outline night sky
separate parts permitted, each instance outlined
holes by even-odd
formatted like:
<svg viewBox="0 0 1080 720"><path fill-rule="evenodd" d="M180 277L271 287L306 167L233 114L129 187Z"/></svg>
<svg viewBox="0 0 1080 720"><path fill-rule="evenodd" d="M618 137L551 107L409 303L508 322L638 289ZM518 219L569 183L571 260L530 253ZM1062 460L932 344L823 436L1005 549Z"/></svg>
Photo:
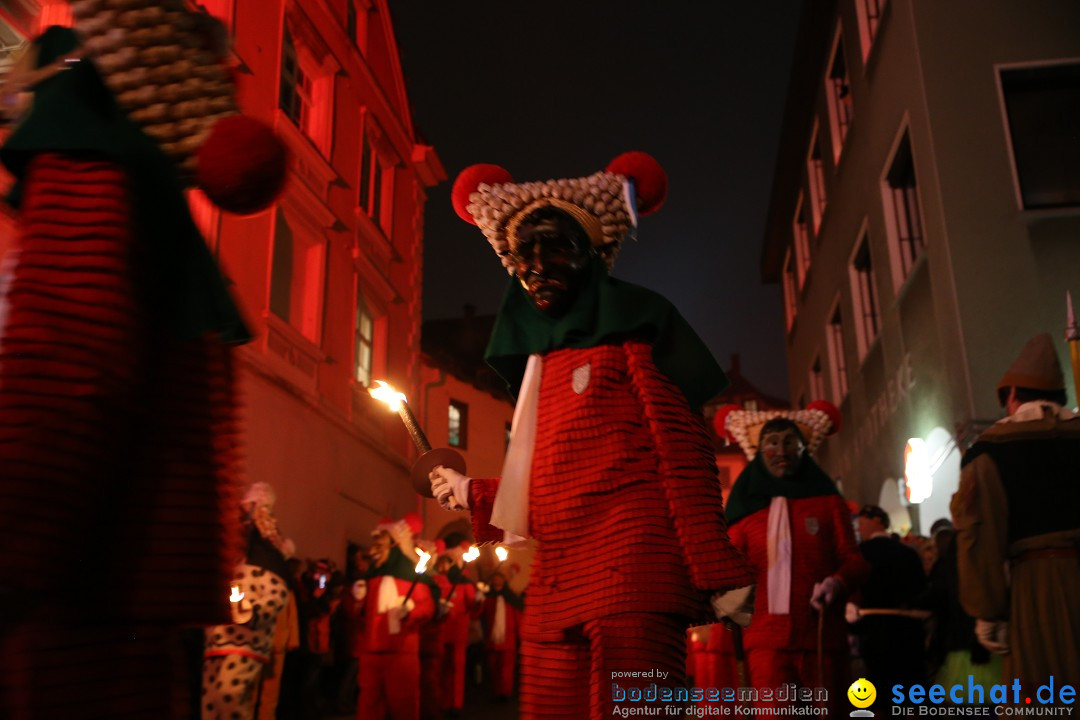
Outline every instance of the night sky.
<svg viewBox="0 0 1080 720"><path fill-rule="evenodd" d="M508 279L480 231L456 217L449 202L450 185L460 170L479 161L501 164L519 181L585 176L599 170L623 150L643 150L657 158L669 175L669 196L663 208L642 220L637 243L623 245L613 275L660 292L679 308L725 368L733 351L741 353L743 374L766 393L787 397L781 289L760 283L759 259L800 0L666 0L551 0L540 2L505 0L390 0L415 126L425 142L434 145L450 179L430 191L426 212L424 319L458 317L469 302L481 313L494 313Z"/></svg>

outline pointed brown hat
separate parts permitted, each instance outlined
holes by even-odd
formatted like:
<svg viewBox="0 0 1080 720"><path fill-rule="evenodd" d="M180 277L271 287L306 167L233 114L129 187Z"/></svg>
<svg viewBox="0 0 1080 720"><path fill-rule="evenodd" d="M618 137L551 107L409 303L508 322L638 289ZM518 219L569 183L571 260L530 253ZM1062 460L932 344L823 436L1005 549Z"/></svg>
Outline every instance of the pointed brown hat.
<svg viewBox="0 0 1080 720"><path fill-rule="evenodd" d="M1021 387L1035 390L1060 391L1065 389L1064 375L1051 336L1047 333L1043 333L1030 339L1015 360L1002 377L997 386L999 399L1004 405L1008 387Z"/></svg>

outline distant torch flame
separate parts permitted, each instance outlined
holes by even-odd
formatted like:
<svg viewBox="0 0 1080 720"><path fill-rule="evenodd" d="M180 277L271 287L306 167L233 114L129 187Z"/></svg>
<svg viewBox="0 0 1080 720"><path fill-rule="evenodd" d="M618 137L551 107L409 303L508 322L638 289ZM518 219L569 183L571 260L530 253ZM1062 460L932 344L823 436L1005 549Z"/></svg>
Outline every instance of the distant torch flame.
<svg viewBox="0 0 1080 720"><path fill-rule="evenodd" d="M378 387L369 388L369 392L371 396L380 401L385 403L391 411L396 412L400 411L404 402L406 402L406 396L395 390L392 386L381 380L374 381Z"/></svg>
<svg viewBox="0 0 1080 720"><path fill-rule="evenodd" d="M508 556L508 551L503 547L500 546L495 548L495 553L500 563L505 561Z"/></svg>
<svg viewBox="0 0 1080 720"><path fill-rule="evenodd" d="M431 555L418 547L414 550L420 558L419 562L416 564L415 571L416 574L422 574L426 572L427 565L431 557Z"/></svg>
<svg viewBox="0 0 1080 720"><path fill-rule="evenodd" d="M480 553L479 549L476 545L472 545L463 555L463 560L467 563L471 563L479 557Z"/></svg>
<svg viewBox="0 0 1080 720"><path fill-rule="evenodd" d="M237 585L231 585L231 594L229 598L230 602L234 603L238 603L245 597L245 593L240 592L240 587Z"/></svg>

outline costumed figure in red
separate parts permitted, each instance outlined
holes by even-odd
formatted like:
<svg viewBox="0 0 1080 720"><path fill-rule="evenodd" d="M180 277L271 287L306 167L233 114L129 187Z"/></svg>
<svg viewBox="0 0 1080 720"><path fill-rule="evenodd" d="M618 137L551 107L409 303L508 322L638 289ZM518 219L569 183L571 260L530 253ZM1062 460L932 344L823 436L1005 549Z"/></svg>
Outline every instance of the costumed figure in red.
<svg viewBox="0 0 1080 720"><path fill-rule="evenodd" d="M510 588L506 574L497 570L492 576L490 591L485 597L481 615L483 623L485 652L488 670L492 681L494 693L497 700L507 700L513 692L522 611L524 607L523 599Z"/></svg>
<svg viewBox="0 0 1080 720"><path fill-rule="evenodd" d="M412 560L417 556L410 551L408 559L395 542L391 532L399 523L384 521L375 530L370 551L372 563L364 588L353 590L364 601L360 611L363 625L363 645L360 663L358 720L385 720L388 716L398 720L418 720L420 711L420 652L421 628L435 616L439 593L438 586Z"/></svg>
<svg viewBox="0 0 1080 720"><path fill-rule="evenodd" d="M491 165L472 166L458 177L453 192L457 213L480 227L512 276L485 356L508 383L518 400L502 478L469 478L443 467L432 472L432 490L442 505L471 509L475 538L481 542L536 540L537 548L522 625L520 705L522 718L610 717L622 694L657 683L659 697L684 683L686 626L713 617L709 599L752 582L748 567L727 536L713 450L698 409L726 385L726 378L704 344L669 302L655 293L608 276L620 245L636 228L638 215L656 210L666 195L666 176L655 160L643 153L625 153L592 177L515 184L505 170ZM660 682L630 675L650 670Z"/></svg>
<svg viewBox="0 0 1080 720"><path fill-rule="evenodd" d="M753 623L743 631L750 685L755 688L788 689L790 682L807 689L826 688L832 715L840 712L846 705L844 693L849 684L844 599L858 587L870 570L856 546L850 509L833 482L810 455L828 431L838 429L839 414L833 406L820 401L801 411L749 411L721 407L714 419L718 432L739 441L750 461L733 486L726 508L732 542L748 557L756 571L756 593ZM806 699L776 692L774 702Z"/></svg>
<svg viewBox="0 0 1080 720"><path fill-rule="evenodd" d="M439 600L435 617L421 628L420 653L421 670L420 685L420 720L439 720L443 717L441 695L444 649L442 628L448 611L446 600L451 590L451 584L445 573L445 568L454 562L443 554L446 550L444 540L433 541L420 541L419 546L436 559L431 578L439 590Z"/></svg>
<svg viewBox="0 0 1080 720"><path fill-rule="evenodd" d="M180 0L73 1L75 29L51 27L37 39L4 88L2 107L22 110L0 158L18 182L9 201L17 211L18 237L9 260L4 325L0 342L0 539L0 589L7 629L0 641L0 716L7 718L167 718L192 714L182 664L174 647L181 628L230 622L230 578L243 549L239 521L239 436L230 345L250 339L213 258L188 212L183 190L196 184L225 211L252 212L270 204L285 179L286 151L266 126L237 114L222 25Z"/></svg>
<svg viewBox="0 0 1080 720"><path fill-rule="evenodd" d="M442 563L440 574L447 582L449 588L441 605L445 610L445 616L441 626L442 643L443 647L441 677L442 686L440 692L441 708L452 715L460 714L464 705L466 674L466 653L469 643L470 622L479 617L484 601L484 594L463 572L463 554L468 548L468 543L464 542L457 547L448 550L446 557L450 563Z"/></svg>

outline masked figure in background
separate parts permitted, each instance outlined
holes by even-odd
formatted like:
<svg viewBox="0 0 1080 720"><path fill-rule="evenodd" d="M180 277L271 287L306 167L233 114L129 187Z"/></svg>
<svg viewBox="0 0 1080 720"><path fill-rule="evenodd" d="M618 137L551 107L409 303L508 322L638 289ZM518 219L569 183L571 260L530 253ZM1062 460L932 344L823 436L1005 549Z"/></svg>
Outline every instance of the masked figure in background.
<svg viewBox="0 0 1080 720"><path fill-rule="evenodd" d="M363 627L363 644L360 664L358 720L384 720L388 716L398 720L418 720L420 711L420 633L423 626L434 618L439 597L438 586L425 574L418 574L414 554L407 558L395 542L393 533L403 522L384 521L375 530L370 550L372 565L363 589L354 586L354 594L362 603L360 610ZM402 534L398 536L411 538L411 532Z"/></svg>
<svg viewBox="0 0 1080 720"><path fill-rule="evenodd" d="M1067 401L1064 378L1053 341L1047 333L1032 338L998 384L998 396L1009 415L984 432L963 457L960 485L950 504L955 527L961 605L974 619L978 641L991 652L1004 654L1003 681L1017 677L1031 696L1052 677L1055 688L1080 685L1080 523L1076 511L1080 504L1080 418L1064 407Z"/></svg>
<svg viewBox="0 0 1080 720"><path fill-rule="evenodd" d="M9 201L17 212L18 236L10 258L0 355L0 546L15 549L0 560L0 596L9 630L0 642L0 716L19 718L101 717L164 718L191 714L173 640L179 627L229 622L229 587L236 559L243 551L238 508L239 435L230 345L250 339L213 258L188 212L183 190L197 184L223 209L249 213L270 204L285 179L285 150L268 128L237 114L221 25L178 0L127 0L119 10L97 0L74 1L75 29L52 27L45 31L2 91L24 99L22 115L0 152L0 159L18 183Z"/></svg>
<svg viewBox="0 0 1080 720"><path fill-rule="evenodd" d="M272 661L274 633L277 617L288 606L289 594L286 579L288 575L286 551L288 544L280 535L272 511L276 496L268 483L259 482L252 485L242 503L247 544L244 560L235 569L232 581L233 593L231 599L233 624L207 627L203 681L202 720L250 720L254 715L260 677Z"/></svg>
<svg viewBox="0 0 1080 720"><path fill-rule="evenodd" d="M460 715L463 708L466 678L466 653L469 643L470 621L478 618L484 602L484 594L463 572L463 554L468 548L468 543L464 542L457 547L448 549L446 557L451 561L441 566L446 570L444 575L449 585L445 604L445 616L441 628L443 648L443 661L441 673L441 709L453 716Z"/></svg>
<svg viewBox="0 0 1080 720"><path fill-rule="evenodd" d="M828 403L818 402L801 411L749 411L721 407L714 419L718 432L738 441L750 461L734 484L726 508L732 542L747 555L756 572L756 593L753 622L743 633L751 687L775 689L792 682L804 688L826 688L833 714L844 708L843 696L849 684L844 598L864 580L870 569L856 546L850 510L831 479L810 455L829 431L838 429L839 413Z"/></svg>
<svg viewBox="0 0 1080 720"><path fill-rule="evenodd" d="M513 692L521 619L524 602L509 586L506 575L498 571L492 576L490 593L485 597L482 612L485 652L494 693L497 700L507 700Z"/></svg>
<svg viewBox="0 0 1080 720"><path fill-rule="evenodd" d="M712 446L698 411L703 403L725 387L726 378L707 348L669 302L652 292L608 276L618 248L636 225L636 213L656 210L666 194L666 176L655 160L643 153L627 153L591 177L535 183L516 183L498 166L473 166L458 176L453 193L459 216L478 224L514 279L508 285L486 356L518 397L513 428L501 479L467 478L443 467L433 472L433 492L442 504L471 509L475 537L479 542L534 540L538 543L522 625L521 717L610 717L618 692L649 682L631 677L613 687L611 672L662 671L668 688L682 686L685 669L685 630L690 623L711 618L710 598L752 581L745 562L728 540Z"/></svg>

